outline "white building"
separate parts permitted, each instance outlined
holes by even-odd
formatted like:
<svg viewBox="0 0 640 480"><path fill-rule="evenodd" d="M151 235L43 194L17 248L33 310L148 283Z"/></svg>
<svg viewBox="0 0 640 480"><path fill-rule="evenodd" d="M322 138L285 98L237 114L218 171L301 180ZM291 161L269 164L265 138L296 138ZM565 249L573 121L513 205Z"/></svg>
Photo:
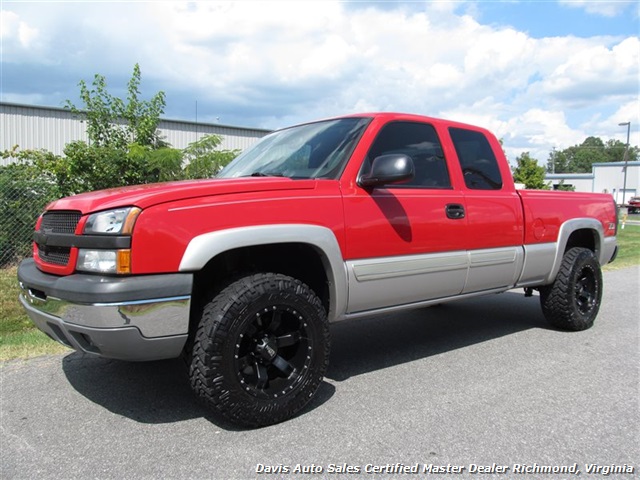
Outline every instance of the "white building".
<svg viewBox="0 0 640 480"><path fill-rule="evenodd" d="M593 173L568 173L564 174L546 174L545 180L550 181L552 189L556 189L561 185L574 187L576 191L591 192L593 191L593 181L594 177Z"/></svg>
<svg viewBox="0 0 640 480"><path fill-rule="evenodd" d="M21 150L34 149L44 149L60 156L66 144L80 140L88 141L85 121L64 108L32 106L0 102L0 152L10 150L17 145ZM206 134L216 134L222 137L221 149L235 150L243 150L271 131L263 129L237 127L225 125L162 119L159 125L161 137L175 148L182 149ZM0 160L5 165L9 159Z"/></svg>
<svg viewBox="0 0 640 480"><path fill-rule="evenodd" d="M592 166L592 173L584 173L578 174L574 173L552 174L548 174L544 177L547 181L551 182L552 188L557 189L560 184L574 186L576 191L589 192L610 193L619 205L623 203L623 189L624 191L624 201L627 202L630 197L640 195L640 161L627 162L626 175L626 186L625 183L625 162L595 163Z"/></svg>

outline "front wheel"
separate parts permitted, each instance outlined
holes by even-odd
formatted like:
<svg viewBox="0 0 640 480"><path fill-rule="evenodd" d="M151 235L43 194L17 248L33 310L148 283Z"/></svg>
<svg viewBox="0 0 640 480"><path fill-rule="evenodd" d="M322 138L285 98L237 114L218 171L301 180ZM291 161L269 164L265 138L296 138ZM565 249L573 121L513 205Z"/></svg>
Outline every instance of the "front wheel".
<svg viewBox="0 0 640 480"><path fill-rule="evenodd" d="M189 371L192 389L212 409L235 424L251 427L258 427L276 423L294 416L310 401L321 383L328 363L330 344L327 316L319 299L309 287L294 278L272 273L263 273L245 277L231 284L205 305L194 340L192 358Z"/></svg>
<svg viewBox="0 0 640 480"><path fill-rule="evenodd" d="M563 257L560 269L553 283L540 289L540 298L542 309L546 319L557 328L576 331L585 330L592 326L599 310L602 296L602 275L599 263L592 250L576 247L568 250Z"/></svg>

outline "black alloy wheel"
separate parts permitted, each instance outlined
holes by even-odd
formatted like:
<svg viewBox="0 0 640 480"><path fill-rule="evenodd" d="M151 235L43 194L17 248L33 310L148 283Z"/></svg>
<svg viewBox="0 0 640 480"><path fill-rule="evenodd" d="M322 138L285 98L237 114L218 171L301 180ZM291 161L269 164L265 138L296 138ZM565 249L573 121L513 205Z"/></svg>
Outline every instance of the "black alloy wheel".
<svg viewBox="0 0 640 480"><path fill-rule="evenodd" d="M575 247L570 249L565 253L558 273L553 283L540 288L540 300L542 309L546 319L554 326L560 329L578 331L590 328L593 324L598 313L602 297L603 287L601 268L594 252L586 248Z"/></svg>
<svg viewBox="0 0 640 480"><path fill-rule="evenodd" d="M308 286L294 278L274 273L262 273L245 277L230 284L204 306L194 339L189 371L191 386L199 398L217 414L237 425L252 427L265 426L283 421L297 414L313 397L322 381L328 363L330 344L327 316L320 300Z"/></svg>
<svg viewBox="0 0 640 480"><path fill-rule="evenodd" d="M247 323L242 333L239 333L235 347L234 357L238 379L247 392L259 398L276 398L291 392L299 385L304 373L310 368L312 357L313 332L309 327L306 319L296 310L290 306L281 304L263 308L253 316L253 320Z"/></svg>
<svg viewBox="0 0 640 480"><path fill-rule="evenodd" d="M598 290L594 269L586 267L581 270L575 285L574 292L574 296L577 309L584 315L588 315L596 305Z"/></svg>

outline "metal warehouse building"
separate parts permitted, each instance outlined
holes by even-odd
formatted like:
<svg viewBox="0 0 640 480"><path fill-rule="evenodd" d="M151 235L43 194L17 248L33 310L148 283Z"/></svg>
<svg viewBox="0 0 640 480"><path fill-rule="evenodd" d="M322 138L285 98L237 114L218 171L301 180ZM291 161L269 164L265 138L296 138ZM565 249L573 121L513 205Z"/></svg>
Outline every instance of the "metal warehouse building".
<svg viewBox="0 0 640 480"><path fill-rule="evenodd" d="M62 155L65 144L80 140L88 141L85 121L64 108L33 106L0 102L0 151L11 150L16 144L22 149L45 149L55 154ZM216 134L222 137L221 149L236 149L243 150L271 131L263 129L236 127L226 125L162 119L159 125L159 129L164 140L175 148L181 149L207 134ZM10 160L4 158L3 165Z"/></svg>
<svg viewBox="0 0 640 480"><path fill-rule="evenodd" d="M612 195L618 204L626 203L632 197L640 194L640 161L632 161L625 164L624 162L594 163L592 166L592 173L586 173L578 174L574 173L554 174L547 174L545 179L550 182L554 189L561 184L574 186L576 191L587 192L608 193Z"/></svg>

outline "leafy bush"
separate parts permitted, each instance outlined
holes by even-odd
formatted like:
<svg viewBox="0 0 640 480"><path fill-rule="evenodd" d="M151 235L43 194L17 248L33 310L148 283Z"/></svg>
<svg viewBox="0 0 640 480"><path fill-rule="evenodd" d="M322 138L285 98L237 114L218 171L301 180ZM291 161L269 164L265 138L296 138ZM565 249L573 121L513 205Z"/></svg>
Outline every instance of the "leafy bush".
<svg viewBox="0 0 640 480"><path fill-rule="evenodd" d="M55 182L50 174L41 170L33 163L19 162L0 167L0 268L10 265L31 254L31 245L34 226L39 215L47 204L60 196Z"/></svg>
<svg viewBox="0 0 640 480"><path fill-rule="evenodd" d="M214 134L204 136L197 141L189 144L183 151L183 158L185 162L184 173L184 178L191 179L206 178L210 178L216 175L220 170L234 159L239 154L239 150L216 150L222 141L221 137Z"/></svg>

